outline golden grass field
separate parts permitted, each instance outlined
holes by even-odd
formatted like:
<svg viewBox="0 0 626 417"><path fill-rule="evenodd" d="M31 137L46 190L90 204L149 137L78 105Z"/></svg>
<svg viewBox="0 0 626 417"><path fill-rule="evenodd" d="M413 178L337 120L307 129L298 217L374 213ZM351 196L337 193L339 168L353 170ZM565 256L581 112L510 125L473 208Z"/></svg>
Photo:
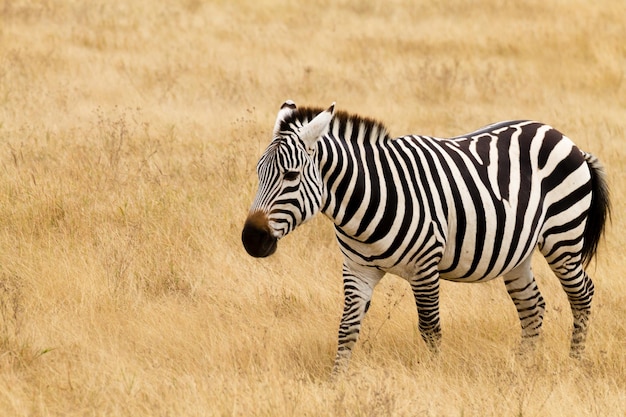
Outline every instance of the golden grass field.
<svg viewBox="0 0 626 417"><path fill-rule="evenodd" d="M278 1L38 1L0 0L0 416L626 416L626 244L624 206L626 192L626 4L623 0L481 1ZM341 258L330 221L320 216L280 242L277 254L263 261L248 257L240 242L241 228L256 189L255 163L269 141L277 110L286 98L301 104L336 108L384 120L392 134L457 135L498 120L528 118L552 124L605 163L612 192L612 223L589 270L597 285L586 357L581 363L568 357L571 316L564 292L539 256L534 269L547 304L543 338L534 355L523 360L515 355L520 333L516 311L500 280L474 286L443 282L441 304L443 342L441 355L432 358L419 336L413 299L407 283L390 275L378 286L348 373L336 382L329 381L342 305Z"/></svg>

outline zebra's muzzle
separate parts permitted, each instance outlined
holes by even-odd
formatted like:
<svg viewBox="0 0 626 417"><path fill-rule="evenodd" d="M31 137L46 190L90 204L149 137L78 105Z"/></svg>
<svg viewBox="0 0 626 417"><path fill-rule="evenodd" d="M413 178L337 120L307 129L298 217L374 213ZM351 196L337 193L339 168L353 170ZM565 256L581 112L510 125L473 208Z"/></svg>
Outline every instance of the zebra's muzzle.
<svg viewBox="0 0 626 417"><path fill-rule="evenodd" d="M248 254L254 257L266 257L271 255L276 251L278 239L273 236L269 227L266 216L259 211L248 216L242 232L242 243Z"/></svg>

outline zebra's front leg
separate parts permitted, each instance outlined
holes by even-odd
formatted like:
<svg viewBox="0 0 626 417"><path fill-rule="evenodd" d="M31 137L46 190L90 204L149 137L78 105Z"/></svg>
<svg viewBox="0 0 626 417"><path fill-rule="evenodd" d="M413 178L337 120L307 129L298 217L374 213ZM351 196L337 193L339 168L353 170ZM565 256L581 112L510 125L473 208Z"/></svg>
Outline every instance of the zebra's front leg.
<svg viewBox="0 0 626 417"><path fill-rule="evenodd" d="M420 274L414 279L410 281L411 286L414 296L418 313L420 334L430 350L434 353L439 353L441 342L441 329L439 311L439 291L440 285L439 274L435 265L430 272Z"/></svg>
<svg viewBox="0 0 626 417"><path fill-rule="evenodd" d="M332 374L336 376L347 368L351 356L352 350L357 340L361 327L361 322L369 307L374 288L383 276L384 272L371 268L362 267L345 260L343 268L344 307L338 334L338 344L337 353Z"/></svg>
<svg viewBox="0 0 626 417"><path fill-rule="evenodd" d="M517 310L521 326L522 337L520 348L520 354L523 354L534 349L536 342L541 331L545 309L545 302L538 288L531 268L532 256L530 256L510 272L503 275L505 285L508 293L515 305Z"/></svg>

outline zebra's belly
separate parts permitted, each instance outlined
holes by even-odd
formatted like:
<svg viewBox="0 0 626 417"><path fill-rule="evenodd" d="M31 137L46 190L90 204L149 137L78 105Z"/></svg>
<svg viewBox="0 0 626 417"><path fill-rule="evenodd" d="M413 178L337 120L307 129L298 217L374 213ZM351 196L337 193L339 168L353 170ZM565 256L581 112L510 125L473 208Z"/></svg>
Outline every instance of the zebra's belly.
<svg viewBox="0 0 626 417"><path fill-rule="evenodd" d="M439 264L439 271L441 279L458 282L482 282L491 280L509 272L526 259L531 256L536 246L536 240L531 237L522 244L512 245L503 245L497 251L491 250L484 250L482 253L476 254L475 246L465 245L458 251L453 247L447 247Z"/></svg>
<svg viewBox="0 0 626 417"><path fill-rule="evenodd" d="M501 273L493 271L476 271L468 275L464 269L459 271L452 271L440 272L440 278L448 281L459 282L482 282L489 281L496 278L500 276L507 271Z"/></svg>
<svg viewBox="0 0 626 417"><path fill-rule="evenodd" d="M467 268L460 268L457 270L442 272L440 270L440 278L448 281L472 283L473 282L485 282L496 278L509 271L493 271L477 270L473 273L467 274ZM380 268L386 272L403 278L409 281L413 280L419 275L415 267L410 265L397 265L391 268Z"/></svg>
<svg viewBox="0 0 626 417"><path fill-rule="evenodd" d="M408 280L412 280L419 276L422 271L428 272L430 262L440 254L440 258L437 267L441 279L459 282L483 282L496 278L510 271L531 255L537 244L536 232L524 235L518 239L501 239L505 241L494 245L495 238L492 234L489 229L484 241L492 242L486 245L482 244L477 245L474 239L466 237L458 251L455 245L440 238L430 235L429 242L426 246L431 248L420 256L413 257L402 250L395 251L392 256L374 256L366 258L359 255L364 253L375 254L380 254L388 251L388 246L367 245L349 238L344 235L337 235L340 245L345 256L357 264L375 268L399 276ZM346 251L347 246L352 249Z"/></svg>
<svg viewBox="0 0 626 417"><path fill-rule="evenodd" d="M451 263L443 257L438 268L440 278L448 281L469 283L476 282L485 282L500 277L513 269L529 256L531 256L535 246L533 245L526 251L520 253L518 257L509 261L505 266L501 260L492 263L490 259L481 259L482 262L476 263L474 259L470 256L465 257L461 256L453 269L442 267ZM413 280L419 275L420 267L415 265L405 265L399 264L392 267L388 267L378 264L372 264L371 266L381 269L388 273L399 276L409 281Z"/></svg>

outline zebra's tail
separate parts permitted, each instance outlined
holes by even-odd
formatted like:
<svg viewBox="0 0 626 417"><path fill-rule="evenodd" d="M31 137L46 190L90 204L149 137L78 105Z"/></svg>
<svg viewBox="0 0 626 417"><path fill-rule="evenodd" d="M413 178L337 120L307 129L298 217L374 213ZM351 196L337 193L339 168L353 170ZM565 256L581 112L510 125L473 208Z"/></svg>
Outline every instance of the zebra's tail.
<svg viewBox="0 0 626 417"><path fill-rule="evenodd" d="M586 225L584 232L584 241L582 251L582 260L585 267L587 266L596 253L599 242L604 232L607 219L610 219L611 212L610 207L609 190L606 178L605 170L599 160L593 154L583 153L591 174L592 197Z"/></svg>

